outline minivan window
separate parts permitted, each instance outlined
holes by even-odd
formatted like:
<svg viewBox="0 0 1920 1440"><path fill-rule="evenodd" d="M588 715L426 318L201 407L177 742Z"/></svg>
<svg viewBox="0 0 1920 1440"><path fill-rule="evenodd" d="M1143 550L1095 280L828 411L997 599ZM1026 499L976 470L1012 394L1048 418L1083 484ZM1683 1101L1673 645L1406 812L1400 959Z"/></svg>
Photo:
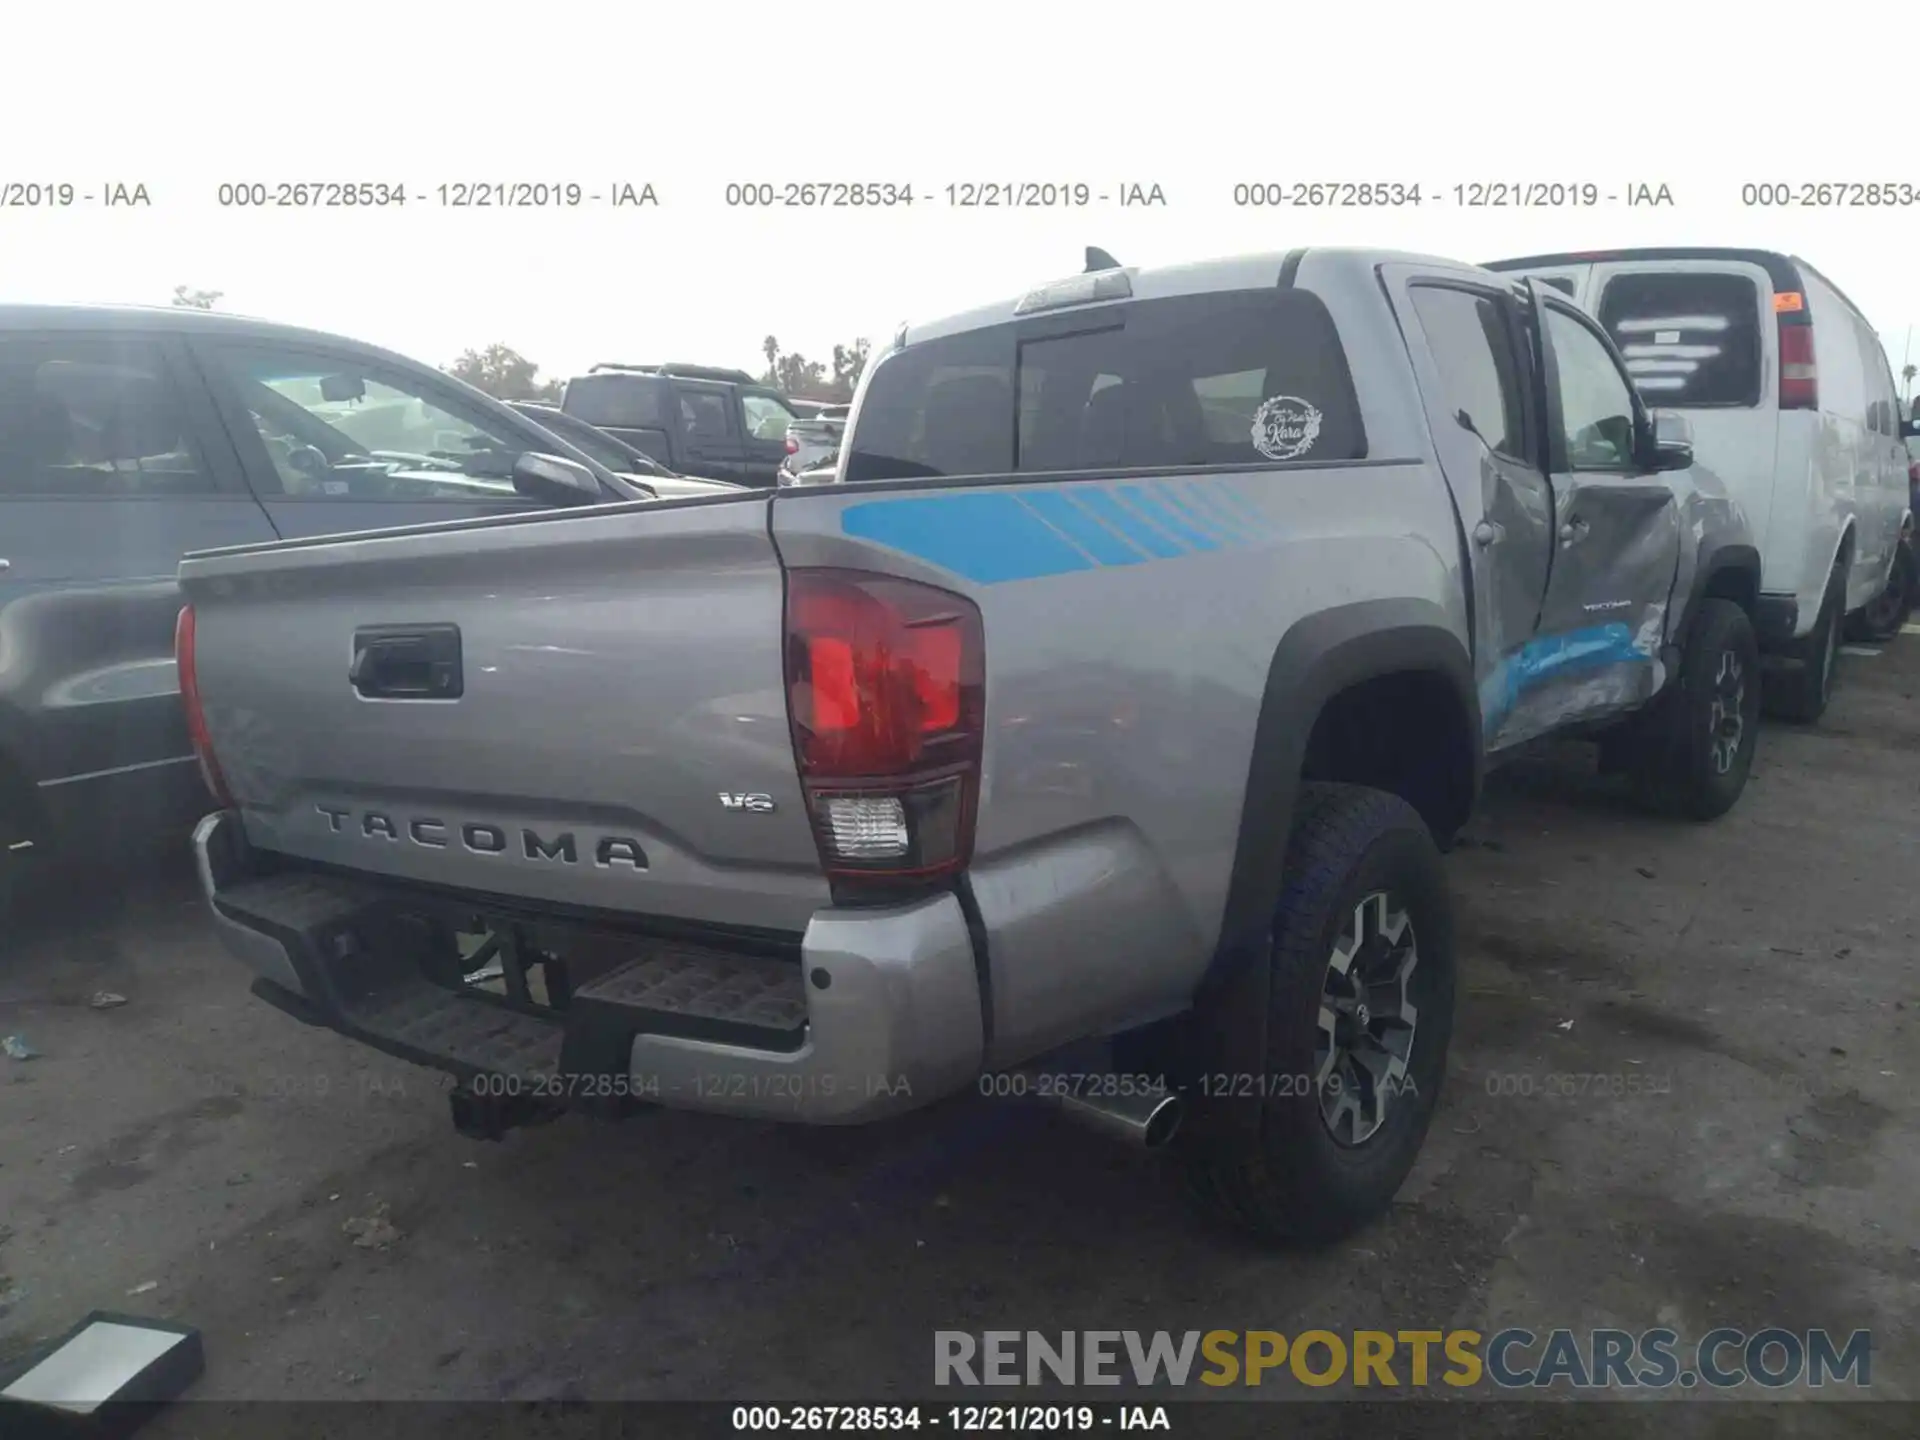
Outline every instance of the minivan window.
<svg viewBox="0 0 1920 1440"><path fill-rule="evenodd" d="M0 342L0 497L37 498L173 496L209 493L216 488L192 438L187 413L159 352L151 344L134 340L103 341L79 336Z"/></svg>
<svg viewBox="0 0 1920 1440"><path fill-rule="evenodd" d="M662 428L665 424L662 402L667 382L652 376L610 374L574 378L566 383L561 404L563 411L595 426L615 428Z"/></svg>
<svg viewBox="0 0 1920 1440"><path fill-rule="evenodd" d="M978 329L914 345L879 361L861 406L856 433L847 440L846 481L1003 473L1356 460L1367 453L1358 402L1336 327L1319 297L1302 290L1263 289L1151 300L1087 311L1079 327L1065 313Z"/></svg>
<svg viewBox="0 0 1920 1440"><path fill-rule="evenodd" d="M1627 272L1608 279L1600 297L1597 315L1620 350L1634 384L1651 404L1671 407L1753 407L1761 400L1762 352L1758 288L1752 279L1738 273L1691 271Z"/></svg>

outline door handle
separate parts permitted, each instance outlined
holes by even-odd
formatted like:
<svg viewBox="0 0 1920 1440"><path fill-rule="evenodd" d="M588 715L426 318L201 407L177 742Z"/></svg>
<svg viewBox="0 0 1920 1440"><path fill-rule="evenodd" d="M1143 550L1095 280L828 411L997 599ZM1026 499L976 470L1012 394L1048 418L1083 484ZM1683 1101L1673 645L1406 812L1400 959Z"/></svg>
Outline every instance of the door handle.
<svg viewBox="0 0 1920 1440"><path fill-rule="evenodd" d="M0 556L0 574L10 570L11 566L11 560Z"/></svg>
<svg viewBox="0 0 1920 1440"><path fill-rule="evenodd" d="M1586 537L1589 532L1588 522L1576 517L1563 524L1558 534L1563 544L1571 545Z"/></svg>
<svg viewBox="0 0 1920 1440"><path fill-rule="evenodd" d="M1483 520L1474 527L1472 534L1475 543L1482 548L1490 547L1504 538L1505 532L1503 527L1496 523Z"/></svg>
<svg viewBox="0 0 1920 1440"><path fill-rule="evenodd" d="M372 627L356 632L348 680L358 694L366 698L444 700L460 698L464 693L460 633L454 625L411 627Z"/></svg>

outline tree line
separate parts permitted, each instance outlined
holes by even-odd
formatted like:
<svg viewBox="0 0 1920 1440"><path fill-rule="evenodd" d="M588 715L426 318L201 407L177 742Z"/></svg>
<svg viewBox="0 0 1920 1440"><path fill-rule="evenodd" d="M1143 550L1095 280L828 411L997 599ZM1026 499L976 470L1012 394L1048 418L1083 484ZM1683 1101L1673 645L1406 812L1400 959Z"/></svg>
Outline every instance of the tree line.
<svg viewBox="0 0 1920 1440"><path fill-rule="evenodd" d="M866 337L832 347L828 361L811 360L801 353L784 351L775 336L768 335L760 347L767 363L760 382L798 399L847 402L869 358L870 344ZM538 364L506 344L498 343L467 350L441 369L501 400L558 404L564 381L552 378L541 379ZM213 310L224 292L177 285L171 303L182 308Z"/></svg>

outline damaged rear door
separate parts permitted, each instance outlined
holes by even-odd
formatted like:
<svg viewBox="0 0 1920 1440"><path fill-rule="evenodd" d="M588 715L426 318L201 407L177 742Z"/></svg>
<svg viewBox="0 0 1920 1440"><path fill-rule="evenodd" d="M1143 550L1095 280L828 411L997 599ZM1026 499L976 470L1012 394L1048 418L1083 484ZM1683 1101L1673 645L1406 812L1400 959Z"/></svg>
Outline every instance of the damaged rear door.
<svg viewBox="0 0 1920 1440"><path fill-rule="evenodd" d="M1643 457L1644 410L1611 343L1593 320L1529 280L1531 335L1545 425L1546 461L1553 497L1553 549L1538 630L1532 642L1502 660L1487 707L1493 748L1503 748L1559 727L1637 707L1665 683L1660 657L1682 540L1677 499L1665 476L1648 468Z"/></svg>

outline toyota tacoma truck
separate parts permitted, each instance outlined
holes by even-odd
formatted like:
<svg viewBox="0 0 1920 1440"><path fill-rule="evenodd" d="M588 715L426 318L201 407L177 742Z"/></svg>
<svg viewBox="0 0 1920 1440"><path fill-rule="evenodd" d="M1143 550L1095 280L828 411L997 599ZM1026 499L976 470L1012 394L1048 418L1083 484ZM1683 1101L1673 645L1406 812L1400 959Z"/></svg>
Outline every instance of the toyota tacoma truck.
<svg viewBox="0 0 1920 1440"><path fill-rule="evenodd" d="M965 1092L1036 1097L1143 1146L1172 1141L1198 1193L1225 1218L1269 1241L1328 1242L1384 1210L1422 1145L1444 1073L1457 979L1441 852L1471 814L1485 768L1545 735L1582 735L1652 803L1697 820L1722 814L1741 793L1756 745L1755 553L1736 508L1692 460L1684 426L1645 409L1607 335L1565 296L1456 262L1386 252L1321 249L1155 270L1104 266L894 337L858 387L835 485L583 508L201 552L185 559L177 652L188 719L218 804L194 836L214 923L264 999L300 1019L445 1073L459 1128L482 1137L568 1109L611 1115L660 1106L815 1124L861 1123Z"/></svg>

